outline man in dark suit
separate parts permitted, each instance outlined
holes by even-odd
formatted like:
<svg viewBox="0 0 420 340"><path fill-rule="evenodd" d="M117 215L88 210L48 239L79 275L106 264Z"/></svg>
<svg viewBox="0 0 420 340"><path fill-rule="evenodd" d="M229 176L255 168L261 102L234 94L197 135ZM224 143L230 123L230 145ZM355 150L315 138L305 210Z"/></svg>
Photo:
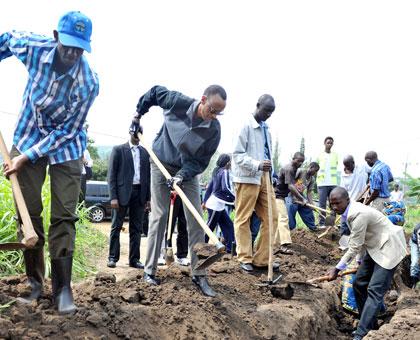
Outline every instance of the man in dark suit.
<svg viewBox="0 0 420 340"><path fill-rule="evenodd" d="M141 229L145 211L150 210L150 165L149 156L145 149L139 145L139 141L134 135L130 135L129 142L114 147L111 154L108 173L108 180L110 192L112 215L112 223L110 237L110 243L108 267L115 268L120 256L120 233L128 208L129 210L129 266L141 269L145 266L140 261L140 251Z"/></svg>

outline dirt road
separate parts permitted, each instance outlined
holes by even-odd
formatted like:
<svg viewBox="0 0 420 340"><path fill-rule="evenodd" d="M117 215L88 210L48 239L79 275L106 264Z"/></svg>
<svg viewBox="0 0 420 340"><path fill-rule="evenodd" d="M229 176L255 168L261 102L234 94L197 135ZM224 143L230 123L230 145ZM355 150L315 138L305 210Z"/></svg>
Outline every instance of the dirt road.
<svg viewBox="0 0 420 340"><path fill-rule="evenodd" d="M107 245L106 249L104 249L104 254L97 264L97 268L98 272L103 272L109 274L115 274L117 281L118 281L125 277L129 274L138 272L139 270L128 266L129 243L128 224L126 221L123 226L126 230L121 232L120 237L120 259L118 263L116 268L108 268L107 265L108 260L109 242ZM92 226L104 234L109 238L111 226L111 222L101 222L103 223L92 224ZM140 246L140 260L144 265L146 256L147 242L147 238L142 236Z"/></svg>

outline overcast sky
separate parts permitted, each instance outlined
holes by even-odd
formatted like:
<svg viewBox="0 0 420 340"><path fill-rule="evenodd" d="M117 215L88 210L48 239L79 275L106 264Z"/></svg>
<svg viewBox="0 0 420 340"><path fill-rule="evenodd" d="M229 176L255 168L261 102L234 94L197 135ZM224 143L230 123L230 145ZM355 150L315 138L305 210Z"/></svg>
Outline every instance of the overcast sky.
<svg viewBox="0 0 420 340"><path fill-rule="evenodd" d="M228 97L225 115L221 118L222 132L221 152L230 152L235 132L248 114L252 113L259 95L268 93L274 96L278 108L268 122L281 147L281 160L284 164L299 147L301 138L305 137L307 157L315 158L323 148L324 137L330 135L335 139L334 149L341 155L354 154L357 163L363 162L365 151L376 150L381 160L389 164L395 176L402 176L405 164L411 175L420 176L419 130L420 92L420 1L278 1L175 0L133 1L14 1L3 2L0 14L0 32L16 29L51 35L61 15L69 10L81 10L93 21L92 54L86 54L91 65L100 77L100 93L88 116L90 135L100 145L113 145L125 142L129 124L140 95L157 83L199 99L206 85L216 83L225 87ZM0 129L10 145L27 76L25 68L14 57L0 62ZM147 139L151 141L161 125L162 117L159 109L153 109L142 119Z"/></svg>

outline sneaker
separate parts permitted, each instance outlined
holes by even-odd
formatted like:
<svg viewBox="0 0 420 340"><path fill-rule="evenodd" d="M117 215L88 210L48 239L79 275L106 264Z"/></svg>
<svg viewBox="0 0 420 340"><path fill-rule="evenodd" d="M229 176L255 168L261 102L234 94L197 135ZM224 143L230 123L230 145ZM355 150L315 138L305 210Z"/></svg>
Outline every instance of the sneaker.
<svg viewBox="0 0 420 340"><path fill-rule="evenodd" d="M145 282L151 285L155 285L156 286L161 284L159 283L161 283L159 279L154 276L156 275L147 274L145 271L143 277L143 278Z"/></svg>
<svg viewBox="0 0 420 340"><path fill-rule="evenodd" d="M182 266L189 266L190 264L190 260L187 258L180 258L176 257L175 262L181 265Z"/></svg>
<svg viewBox="0 0 420 340"><path fill-rule="evenodd" d="M116 266L116 262L113 260L109 260L107 264L107 267L111 268L115 268Z"/></svg>
<svg viewBox="0 0 420 340"><path fill-rule="evenodd" d="M325 230L327 227L324 225L319 225L317 228L317 230Z"/></svg>
<svg viewBox="0 0 420 340"><path fill-rule="evenodd" d="M161 266L166 265L166 262L164 258L163 257L159 257L158 260L158 266Z"/></svg>

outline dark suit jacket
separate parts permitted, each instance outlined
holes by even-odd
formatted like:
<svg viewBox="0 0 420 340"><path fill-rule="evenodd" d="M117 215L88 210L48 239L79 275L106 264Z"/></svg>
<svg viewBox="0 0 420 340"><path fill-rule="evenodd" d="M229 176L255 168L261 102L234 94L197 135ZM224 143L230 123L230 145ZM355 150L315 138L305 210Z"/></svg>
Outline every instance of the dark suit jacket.
<svg viewBox="0 0 420 340"><path fill-rule="evenodd" d="M115 146L112 151L110 158L108 173L108 180L111 200L114 199L118 199L119 205L126 206L129 202L131 194L134 174L134 163L131 150L128 141L127 143ZM144 204L148 201L150 201L150 165L149 156L146 150L140 146L140 173L141 195L141 203Z"/></svg>

